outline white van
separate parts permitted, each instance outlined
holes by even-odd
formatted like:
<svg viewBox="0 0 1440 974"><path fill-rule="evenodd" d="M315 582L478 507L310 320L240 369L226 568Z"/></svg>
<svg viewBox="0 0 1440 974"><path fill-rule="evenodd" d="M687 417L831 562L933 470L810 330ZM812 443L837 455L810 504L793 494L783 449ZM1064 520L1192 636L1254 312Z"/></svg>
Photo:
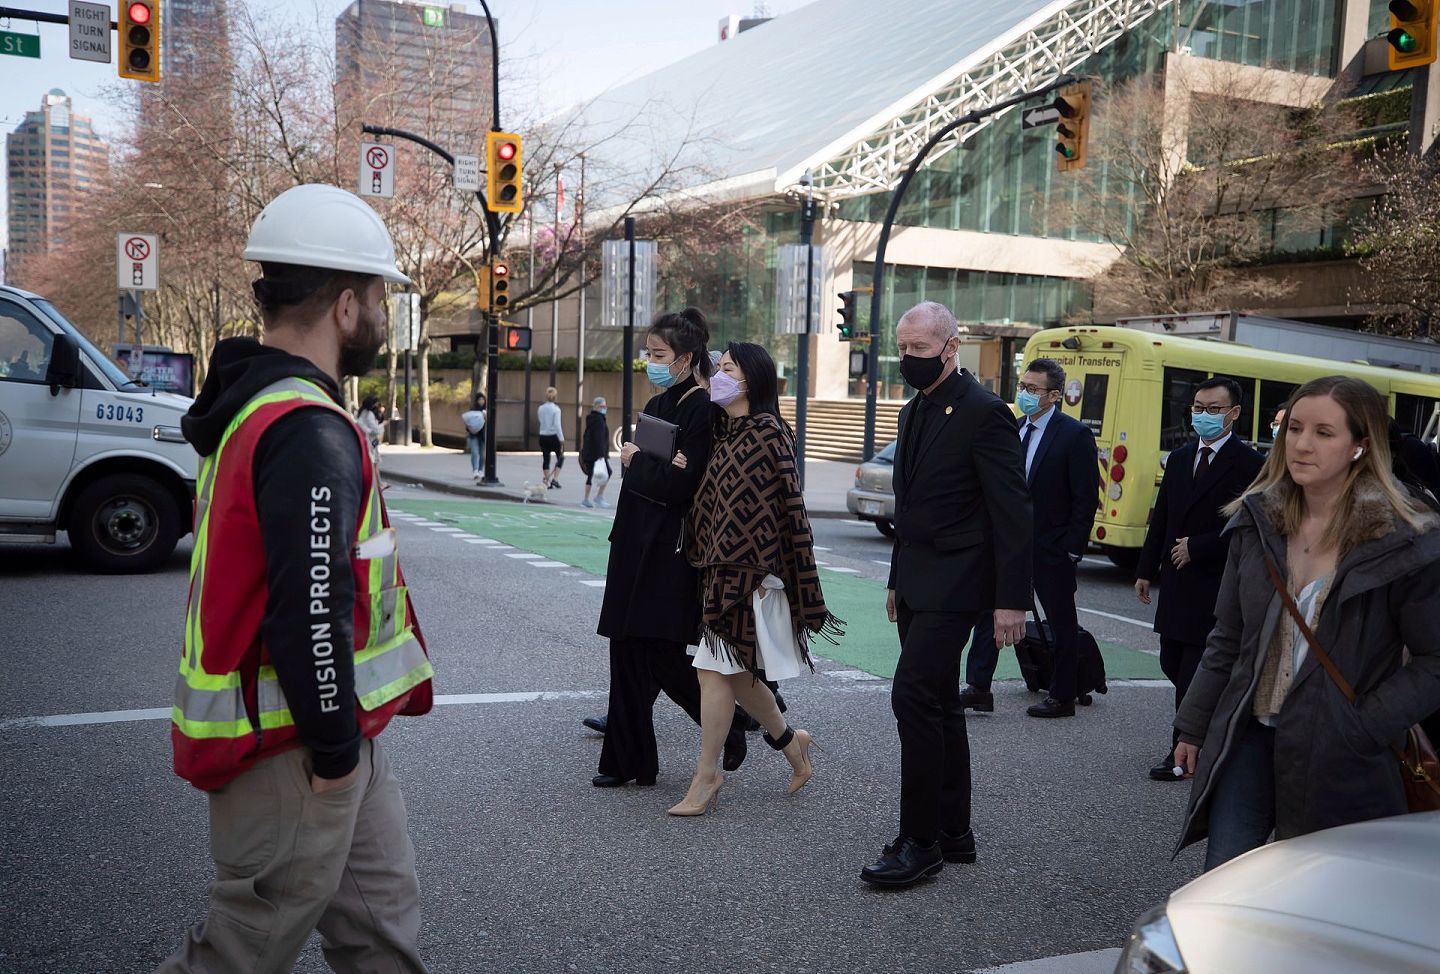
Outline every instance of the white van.
<svg viewBox="0 0 1440 974"><path fill-rule="evenodd" d="M192 400L178 395L153 391L131 380L43 297L11 287L0 286L0 542L54 543L57 531L66 530L71 545L88 568L107 573L149 572L161 566L191 527L197 455L181 434L180 423Z"/></svg>

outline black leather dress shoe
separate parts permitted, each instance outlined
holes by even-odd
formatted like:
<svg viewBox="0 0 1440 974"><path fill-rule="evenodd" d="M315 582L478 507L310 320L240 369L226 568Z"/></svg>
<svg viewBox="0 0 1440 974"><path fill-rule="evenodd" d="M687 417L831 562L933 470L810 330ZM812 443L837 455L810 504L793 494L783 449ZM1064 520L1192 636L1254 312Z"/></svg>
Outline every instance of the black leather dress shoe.
<svg viewBox="0 0 1440 974"><path fill-rule="evenodd" d="M608 722L608 715L604 715L599 717L587 717L582 720L583 725L592 730L601 734L606 733Z"/></svg>
<svg viewBox="0 0 1440 974"><path fill-rule="evenodd" d="M967 684L960 694L960 702L963 709L969 709L979 712L994 712L993 692L980 690Z"/></svg>
<svg viewBox="0 0 1440 974"><path fill-rule="evenodd" d="M722 754L722 768L726 771L736 771L744 761L748 752L748 745L743 732L733 728L727 737Z"/></svg>
<svg viewBox="0 0 1440 974"><path fill-rule="evenodd" d="M1149 770L1148 774L1151 779L1159 781L1185 781L1184 775L1176 776L1174 772L1175 764L1172 753L1167 753L1158 763Z"/></svg>
<svg viewBox="0 0 1440 974"><path fill-rule="evenodd" d="M592 779L592 785L601 788L612 788L621 787L632 781L638 786L653 786L657 783L655 778L641 779L632 779L606 774L597 774Z"/></svg>
<svg viewBox="0 0 1440 974"><path fill-rule="evenodd" d="M924 846L911 837L900 837L892 844L885 847L881 857L874 863L862 869L861 876L862 880L872 885L888 887L902 887L911 885L926 877L936 875L943 867L944 863L939 842L933 842Z"/></svg>
<svg viewBox="0 0 1440 974"><path fill-rule="evenodd" d="M1042 703L1030 706L1027 710L1028 715L1033 717L1044 718L1073 717L1075 713L1075 705L1073 701L1060 701L1048 695Z"/></svg>
<svg viewBox="0 0 1440 974"><path fill-rule="evenodd" d="M939 842L940 849L945 862L950 863L975 863L977 859L976 845L973 830L967 830L964 834L956 835L946 832L942 832Z"/></svg>

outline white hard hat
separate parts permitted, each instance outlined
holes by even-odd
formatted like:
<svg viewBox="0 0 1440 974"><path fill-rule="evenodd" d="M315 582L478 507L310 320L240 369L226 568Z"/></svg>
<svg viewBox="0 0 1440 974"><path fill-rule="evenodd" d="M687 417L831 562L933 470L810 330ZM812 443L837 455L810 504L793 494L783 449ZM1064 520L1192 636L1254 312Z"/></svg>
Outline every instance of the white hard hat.
<svg viewBox="0 0 1440 974"><path fill-rule="evenodd" d="M392 283L409 284L410 280L397 266L393 240L379 215L358 196L334 186L309 183L288 189L269 203L254 222L243 257L255 262L272 262L377 275Z"/></svg>

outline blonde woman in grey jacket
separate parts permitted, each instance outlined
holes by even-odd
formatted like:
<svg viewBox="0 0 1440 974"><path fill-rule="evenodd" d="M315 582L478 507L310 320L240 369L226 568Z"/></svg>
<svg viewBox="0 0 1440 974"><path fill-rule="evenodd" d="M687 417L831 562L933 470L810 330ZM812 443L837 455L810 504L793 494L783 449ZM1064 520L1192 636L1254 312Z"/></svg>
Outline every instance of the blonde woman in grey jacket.
<svg viewBox="0 0 1440 974"><path fill-rule="evenodd" d="M1330 827L1407 812L1400 765L1391 745L1402 743L1406 730L1440 704L1440 520L1392 476L1385 399L1363 381L1334 375L1311 381L1294 393L1268 461L1254 484L1228 508L1229 559L1204 657L1174 722L1180 736L1175 760L1195 776L1180 847L1208 837L1206 870L1265 843L1272 832L1281 839ZM1322 666L1271 580L1267 559L1273 563L1323 650L1357 694L1353 705Z"/></svg>

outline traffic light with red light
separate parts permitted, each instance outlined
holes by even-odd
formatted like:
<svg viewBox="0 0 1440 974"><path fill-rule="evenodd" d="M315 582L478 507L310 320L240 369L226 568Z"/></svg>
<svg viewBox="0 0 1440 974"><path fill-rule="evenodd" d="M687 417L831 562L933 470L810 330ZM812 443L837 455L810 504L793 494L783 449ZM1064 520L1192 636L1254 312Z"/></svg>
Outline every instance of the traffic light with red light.
<svg viewBox="0 0 1440 974"><path fill-rule="evenodd" d="M490 262L490 287L491 311L496 314L501 314L508 310L509 300L510 270L506 261L495 259Z"/></svg>
<svg viewBox="0 0 1440 974"><path fill-rule="evenodd" d="M1388 66L1391 71L1435 63L1437 55L1437 0L1391 0L1388 5L1392 28L1386 36L1388 44Z"/></svg>
<svg viewBox="0 0 1440 974"><path fill-rule="evenodd" d="M520 213L523 208L523 166L521 137L516 134L491 131L486 136L487 183L486 202L492 211L502 213Z"/></svg>
<svg viewBox="0 0 1440 974"><path fill-rule="evenodd" d="M160 0L121 0L119 26L120 50L118 73L119 77L150 82L159 82L161 77L160 18Z"/></svg>
<svg viewBox="0 0 1440 974"><path fill-rule="evenodd" d="M1087 157L1087 146L1092 85L1089 80L1084 80L1062 90L1052 105L1058 113L1056 153L1057 171L1064 172L1085 167Z"/></svg>

